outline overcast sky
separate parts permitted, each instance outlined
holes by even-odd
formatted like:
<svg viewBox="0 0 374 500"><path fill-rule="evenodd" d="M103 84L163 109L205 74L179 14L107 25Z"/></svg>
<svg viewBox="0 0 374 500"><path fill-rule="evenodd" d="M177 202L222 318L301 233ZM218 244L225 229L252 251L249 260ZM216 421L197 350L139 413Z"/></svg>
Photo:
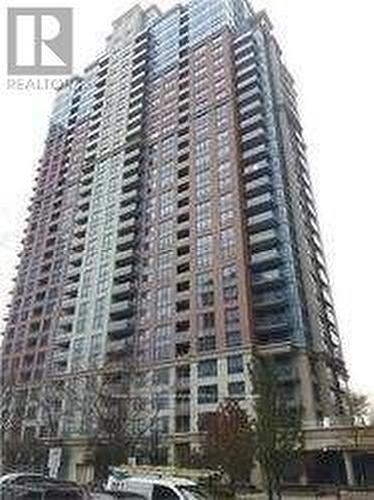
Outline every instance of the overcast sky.
<svg viewBox="0 0 374 500"><path fill-rule="evenodd" d="M374 309L373 201L374 197L373 133L374 101L373 36L374 2L366 0L253 0L252 5L257 9L266 8L274 24L276 34L283 50L285 59L296 80L300 101L299 105L308 146L309 160L337 311L338 319L353 386L374 396L374 329L371 314ZM53 94L44 90L6 91L5 57L6 7L20 6L19 0L3 0L0 12L0 111L1 133L0 208L0 298L1 316L5 315L24 224L28 202L32 189L35 165L42 152ZM72 6L74 10L74 68L77 73L89 63L104 45L104 38L110 31L112 21L137 2L125 0L22 0L22 6ZM163 9L175 3L169 0L155 1ZM143 6L151 4L144 0Z"/></svg>

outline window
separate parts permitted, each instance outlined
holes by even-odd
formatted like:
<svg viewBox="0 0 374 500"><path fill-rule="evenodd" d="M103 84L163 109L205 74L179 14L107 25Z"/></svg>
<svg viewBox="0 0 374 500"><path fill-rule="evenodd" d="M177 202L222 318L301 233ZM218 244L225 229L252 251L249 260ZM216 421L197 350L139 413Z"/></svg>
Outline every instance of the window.
<svg viewBox="0 0 374 500"><path fill-rule="evenodd" d="M167 163L160 166L159 170L160 184L160 188L163 189L167 187L172 187L174 182L175 176L175 168L173 163Z"/></svg>
<svg viewBox="0 0 374 500"><path fill-rule="evenodd" d="M174 208L174 202L175 198L174 191L170 190L166 192L161 194L160 199L160 217L163 218L173 215L175 209Z"/></svg>
<svg viewBox="0 0 374 500"><path fill-rule="evenodd" d="M157 328L155 332L154 343L154 360L158 360L157 361L169 359L171 356L171 349L172 327L169 325L164 325Z"/></svg>
<svg viewBox="0 0 374 500"><path fill-rule="evenodd" d="M175 150L176 142L176 138L173 134L163 140L161 146L162 154L162 158L165 160L169 160L173 157Z"/></svg>
<svg viewBox="0 0 374 500"><path fill-rule="evenodd" d="M207 359L209 360L204 360L199 362L198 365L198 377L200 378L217 376L217 360L215 359Z"/></svg>
<svg viewBox="0 0 374 500"><path fill-rule="evenodd" d="M241 346L242 342L241 334L240 330L234 330L232 331L226 331L226 346L229 348L237 347Z"/></svg>
<svg viewBox="0 0 374 500"><path fill-rule="evenodd" d="M208 137L209 129L209 117L207 113L201 115L195 119L195 137L200 141L207 138Z"/></svg>
<svg viewBox="0 0 374 500"><path fill-rule="evenodd" d="M206 236L202 236L197 238L196 243L196 263L197 267L207 267L212 265L212 259L213 255L212 248L212 238L211 234Z"/></svg>
<svg viewBox="0 0 374 500"><path fill-rule="evenodd" d="M85 330L86 325L87 317L89 313L88 303L86 301L85 303L81 303L81 304L78 311L78 317L76 325L76 332L79 333L83 333Z"/></svg>
<svg viewBox="0 0 374 500"><path fill-rule="evenodd" d="M216 339L214 335L206 335L208 336L201 337L197 339L197 348L198 352L210 352L215 350L216 348Z"/></svg>
<svg viewBox="0 0 374 500"><path fill-rule="evenodd" d="M216 385L207 385L203 386L198 387L198 404L213 404L218 402L218 386Z"/></svg>
<svg viewBox="0 0 374 500"><path fill-rule="evenodd" d="M239 325L240 320L240 316L239 307L234 307L226 309L225 314L225 322L226 330L228 330L235 328Z"/></svg>
<svg viewBox="0 0 374 500"><path fill-rule="evenodd" d="M153 489L152 500L179 500L179 496L175 493L169 488L163 486L155 485Z"/></svg>
<svg viewBox="0 0 374 500"><path fill-rule="evenodd" d="M228 123L228 110L229 112L228 104L223 104L219 106L218 106L216 110L216 120L217 128L223 128L227 127Z"/></svg>
<svg viewBox="0 0 374 500"><path fill-rule="evenodd" d="M162 391L154 395L153 402L155 408L159 410L168 409L170 405L170 403L169 392L165 391Z"/></svg>
<svg viewBox="0 0 374 500"><path fill-rule="evenodd" d="M217 155L219 160L223 160L228 158L229 157L230 149L230 139L228 131L223 131L225 132L220 132L217 136Z"/></svg>
<svg viewBox="0 0 374 500"><path fill-rule="evenodd" d="M198 234L210 231L212 226L212 222L211 203L208 201L198 204L196 207L196 230Z"/></svg>
<svg viewBox="0 0 374 500"><path fill-rule="evenodd" d="M205 272L197 275L196 280L196 294L197 306L198 308L210 306L214 306L214 283L213 276L211 272Z"/></svg>
<svg viewBox="0 0 374 500"><path fill-rule="evenodd" d="M205 153L205 154L199 156L195 158L195 169L196 173L198 173L209 169L210 165L210 158L209 153Z"/></svg>
<svg viewBox="0 0 374 500"><path fill-rule="evenodd" d="M173 272L173 263L174 255L173 251L169 251L159 255L158 264L158 277L160 281L166 281L171 279Z"/></svg>
<svg viewBox="0 0 374 500"><path fill-rule="evenodd" d="M93 327L96 331L99 330L103 329L104 325L105 317L105 297L101 297L103 298L98 298L96 301L94 314Z"/></svg>
<svg viewBox="0 0 374 500"><path fill-rule="evenodd" d="M205 171L197 173L196 176L195 180L196 184L196 197L198 201L203 201L209 198L210 192L210 174L209 170L205 170Z"/></svg>
<svg viewBox="0 0 374 500"><path fill-rule="evenodd" d="M167 416L162 416L157 418L157 431L161 434L168 434L169 432L169 417Z"/></svg>
<svg viewBox="0 0 374 500"><path fill-rule="evenodd" d="M234 374L241 373L244 371L244 367L243 358L241 354L237 355L228 356L227 359L227 370L228 374Z"/></svg>
<svg viewBox="0 0 374 500"><path fill-rule="evenodd" d="M223 296L225 301L228 302L238 299L237 273L236 264L232 264L227 266L222 269L222 282Z"/></svg>
<svg viewBox="0 0 374 500"><path fill-rule="evenodd" d="M195 143L195 156L198 157L206 154L209 153L209 140L207 139L202 139Z"/></svg>
<svg viewBox="0 0 374 500"><path fill-rule="evenodd" d="M234 215L233 200L233 196L231 192L229 192L221 196L219 203L220 219L221 226L224 226L228 224L233 221Z"/></svg>
<svg viewBox="0 0 374 500"><path fill-rule="evenodd" d="M173 246L174 240L174 232L173 234L174 225L173 220L167 220L169 221L162 222L160 223L159 228L159 247L160 251L162 250L166 250Z"/></svg>
<svg viewBox="0 0 374 500"><path fill-rule="evenodd" d="M230 397L234 397L238 399L244 399L245 395L245 382L232 382L228 384L228 393Z"/></svg>
<svg viewBox="0 0 374 500"><path fill-rule="evenodd" d="M205 313L204 313L197 315L197 324L198 332L200 335L204 335L208 332L212 332L213 329L214 331L215 323L215 316L213 311Z"/></svg>
<svg viewBox="0 0 374 500"><path fill-rule="evenodd" d="M160 288L157 292L157 315L158 319L167 319L171 317L173 313L172 290L171 286L167 287Z"/></svg>
<svg viewBox="0 0 374 500"><path fill-rule="evenodd" d="M153 384L158 386L159 385L169 385L170 377L170 375L169 368L162 368L153 372Z"/></svg>
<svg viewBox="0 0 374 500"><path fill-rule="evenodd" d="M238 307L234 307L226 309L225 314L225 321L226 341L227 347L233 347L241 345L240 320L240 313Z"/></svg>
<svg viewBox="0 0 374 500"><path fill-rule="evenodd" d="M227 258L235 254L235 233L234 228L230 227L220 231L220 243L221 255L223 258Z"/></svg>
<svg viewBox="0 0 374 500"><path fill-rule="evenodd" d="M176 415L175 422L175 432L180 433L185 433L190 431L190 415Z"/></svg>

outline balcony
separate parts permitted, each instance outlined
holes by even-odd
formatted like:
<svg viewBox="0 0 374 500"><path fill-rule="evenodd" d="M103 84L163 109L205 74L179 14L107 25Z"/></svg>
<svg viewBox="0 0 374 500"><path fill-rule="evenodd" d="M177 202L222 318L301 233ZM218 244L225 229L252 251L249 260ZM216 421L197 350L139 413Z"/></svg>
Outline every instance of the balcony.
<svg viewBox="0 0 374 500"><path fill-rule="evenodd" d="M247 200L247 204L248 212L251 215L257 214L268 210L272 207L273 203L273 198L271 193L265 193L251 198Z"/></svg>
<svg viewBox="0 0 374 500"><path fill-rule="evenodd" d="M287 304L287 293L283 290L269 291L265 293L259 294L253 294L253 303L255 311L262 311L271 310L284 309Z"/></svg>
<svg viewBox="0 0 374 500"><path fill-rule="evenodd" d="M242 91L238 97L238 101L240 105L245 105L252 102L253 98L261 98L262 94L261 88L258 86L253 87L255 88L251 88L247 90Z"/></svg>
<svg viewBox="0 0 374 500"><path fill-rule="evenodd" d="M122 206L121 204L120 211L120 220L122 221L127 219L131 217L136 213L137 209L138 208L137 203L132 203L130 204L125 204Z"/></svg>
<svg viewBox="0 0 374 500"><path fill-rule="evenodd" d="M259 77L256 71L254 74L252 69L252 73L248 74L248 78L242 79L237 83L237 88L239 92L247 87L249 87L255 85L259 83Z"/></svg>
<svg viewBox="0 0 374 500"><path fill-rule="evenodd" d="M134 267L131 265L126 265L122 267L118 266L114 271L113 278L119 281L117 282L124 282L122 281L127 280L131 281L134 271Z"/></svg>
<svg viewBox="0 0 374 500"><path fill-rule="evenodd" d="M117 240L117 250L121 252L121 251L126 250L134 243L135 235L134 233L130 233L123 236L118 237Z"/></svg>
<svg viewBox="0 0 374 500"><path fill-rule="evenodd" d="M272 211L269 211L264 213L256 215L251 216L248 218L248 222L249 230L251 234L275 227L277 225L277 221L275 215Z"/></svg>
<svg viewBox="0 0 374 500"><path fill-rule="evenodd" d="M259 147L257 146L260 145L266 141L266 132L264 128L263 127L259 127L242 135L241 140L242 148L245 153L248 149Z"/></svg>
<svg viewBox="0 0 374 500"><path fill-rule="evenodd" d="M123 314L126 318L126 316L129 317L133 315L135 311L132 300L123 300L119 302L112 302L111 306L110 307L110 315L113 316L117 314Z"/></svg>
<svg viewBox="0 0 374 500"><path fill-rule="evenodd" d="M257 177L254 179L246 183L246 190L248 194L248 195L255 196L262 194L272 189L272 180L270 176L265 174Z"/></svg>
<svg viewBox="0 0 374 500"><path fill-rule="evenodd" d="M133 216L132 218L124 220L123 222L120 222L119 226L119 230L127 230L135 227L136 221L136 220Z"/></svg>
<svg viewBox="0 0 374 500"><path fill-rule="evenodd" d="M138 192L136 189L132 189L132 190L127 192L123 192L121 196L121 207L123 207L132 202L138 197Z"/></svg>
<svg viewBox="0 0 374 500"><path fill-rule="evenodd" d="M254 292L258 292L258 291L276 288L282 286L284 283L284 279L279 269L272 269L274 270L269 270L261 272L256 272L252 273L251 278L251 282Z"/></svg>
<svg viewBox="0 0 374 500"><path fill-rule="evenodd" d="M133 292L133 286L131 282L127 281L123 283L124 282L118 282L114 281L112 289L113 295L119 295L124 298L128 298L132 296Z"/></svg>
<svg viewBox="0 0 374 500"><path fill-rule="evenodd" d="M241 121L240 126L242 133L244 137L247 132L249 133L256 130L263 130L264 135L266 132L264 122L264 118L262 114L263 113L258 113ZM250 137L251 140L254 137Z"/></svg>
<svg viewBox="0 0 374 500"><path fill-rule="evenodd" d="M262 143L252 147L251 147L245 150L242 155L244 160L252 160L257 157L263 154L267 153L268 148L266 144Z"/></svg>
<svg viewBox="0 0 374 500"><path fill-rule="evenodd" d="M256 269L257 270L262 269L266 269L277 266L281 260L281 256L278 250L276 248L267 250L252 254L251 259L251 265L252 269Z"/></svg>
<svg viewBox="0 0 374 500"><path fill-rule="evenodd" d="M128 190L133 188L138 183L139 179L139 174L136 172L134 172L133 175L124 178L122 188L122 192L126 192Z"/></svg>
<svg viewBox="0 0 374 500"><path fill-rule="evenodd" d="M260 177L266 174L269 174L271 169L269 164L267 160L263 160L246 166L244 170L244 174L249 177L250 180L259 178Z"/></svg>
<svg viewBox="0 0 374 500"><path fill-rule="evenodd" d="M257 98L254 102L241 106L240 105L239 111L241 116L245 116L246 117L254 114L254 111L258 112L262 111L263 107L263 104L261 99Z"/></svg>
<svg viewBox="0 0 374 500"><path fill-rule="evenodd" d="M270 229L251 235L249 239L250 249L253 251L264 250L275 245L278 240L277 232L273 229Z"/></svg>
<svg viewBox="0 0 374 500"><path fill-rule="evenodd" d="M133 347L133 343L132 339L122 339L118 340L108 340L106 348L106 353L109 355L130 354L131 354Z"/></svg>
<svg viewBox="0 0 374 500"><path fill-rule="evenodd" d="M125 165L129 165L127 164L132 163L135 161L139 159L141 152L139 148L137 146L137 148L131 151L127 152L126 153L124 161L125 161Z"/></svg>
<svg viewBox="0 0 374 500"><path fill-rule="evenodd" d="M127 319L117 320L110 320L108 324L108 336L115 339L121 339L129 337L134 334L134 326L133 322Z"/></svg>
<svg viewBox="0 0 374 500"><path fill-rule="evenodd" d="M115 256L116 264L120 265L128 263L128 264L132 262L134 258L134 252L133 248L129 248L131 249L116 252Z"/></svg>

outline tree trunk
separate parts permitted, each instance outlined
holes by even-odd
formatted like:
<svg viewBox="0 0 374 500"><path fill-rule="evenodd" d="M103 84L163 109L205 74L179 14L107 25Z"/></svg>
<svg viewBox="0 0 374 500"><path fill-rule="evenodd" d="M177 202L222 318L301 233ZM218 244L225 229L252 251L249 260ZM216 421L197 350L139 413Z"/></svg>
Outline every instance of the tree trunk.
<svg viewBox="0 0 374 500"><path fill-rule="evenodd" d="M267 490L268 500L274 500L274 491L272 486L268 486Z"/></svg>

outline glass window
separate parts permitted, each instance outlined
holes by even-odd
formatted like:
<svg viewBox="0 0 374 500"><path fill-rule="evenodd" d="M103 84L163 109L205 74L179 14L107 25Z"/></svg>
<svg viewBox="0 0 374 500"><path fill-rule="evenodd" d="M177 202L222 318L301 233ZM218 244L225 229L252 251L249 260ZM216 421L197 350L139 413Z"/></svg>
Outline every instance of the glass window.
<svg viewBox="0 0 374 500"><path fill-rule="evenodd" d="M202 335L206 335L206 333L210 333L213 329L214 331L215 323L215 316L213 311L212 311L200 314L197 315L197 322L198 334Z"/></svg>
<svg viewBox="0 0 374 500"><path fill-rule="evenodd" d="M157 308L156 306L157 314L157 319L167 319L171 317L173 313L173 300L172 288L170 286L161 288L157 292Z"/></svg>
<svg viewBox="0 0 374 500"><path fill-rule="evenodd" d="M205 352L214 351L216 348L216 339L214 335L206 335L208 336L199 337L197 340L197 348L198 352Z"/></svg>
<svg viewBox="0 0 374 500"><path fill-rule="evenodd" d="M206 200L209 196L210 192L210 174L209 170L205 170L205 171L197 173L196 176L195 180L196 184L196 197L198 201L202 201Z"/></svg>
<svg viewBox="0 0 374 500"><path fill-rule="evenodd" d="M173 275L174 255L173 251L169 251L159 255L158 262L158 276L160 281L166 281L171 279Z"/></svg>
<svg viewBox="0 0 374 500"><path fill-rule="evenodd" d="M230 191L220 197L219 206L220 216L220 220L221 226L224 226L230 223L231 223L234 218L234 212L233 195Z"/></svg>
<svg viewBox="0 0 374 500"><path fill-rule="evenodd" d="M196 243L196 263L198 267L207 267L212 265L213 256L212 241L212 235L202 236L197 238Z"/></svg>
<svg viewBox="0 0 374 500"><path fill-rule="evenodd" d="M197 307L199 308L206 307L214 305L214 284L213 275L210 271L197 275L196 280L196 293Z"/></svg>
<svg viewBox="0 0 374 500"><path fill-rule="evenodd" d="M153 372L153 384L156 385L169 385L170 379L170 373L169 368L162 368Z"/></svg>
<svg viewBox="0 0 374 500"><path fill-rule="evenodd" d="M175 207L175 197L174 192L173 190L169 190L169 191L162 193L160 197L160 217L163 218L173 215Z"/></svg>
<svg viewBox="0 0 374 500"><path fill-rule="evenodd" d="M236 266L235 264L231 264L222 269L222 285L224 300L229 302L238 298L237 272Z"/></svg>
<svg viewBox="0 0 374 500"><path fill-rule="evenodd" d="M232 382L228 384L228 393L230 397L234 397L238 399L244 399L245 395L245 382L239 381L241 382Z"/></svg>
<svg viewBox="0 0 374 500"><path fill-rule="evenodd" d="M157 485L155 485L153 490L152 499L153 500L179 500L179 496L175 493L168 487L161 486Z"/></svg>
<svg viewBox="0 0 374 500"><path fill-rule="evenodd" d="M223 162L218 165L218 182L219 190L222 192L232 188L232 175L230 162Z"/></svg>
<svg viewBox="0 0 374 500"><path fill-rule="evenodd" d="M225 103L217 107L216 112L216 120L217 128L224 128L228 126L229 116L229 107L227 103Z"/></svg>
<svg viewBox="0 0 374 500"><path fill-rule="evenodd" d="M215 383L214 385L207 385L198 387L198 404L213 404L218 402L218 387Z"/></svg>
<svg viewBox="0 0 374 500"><path fill-rule="evenodd" d="M159 228L159 247L160 251L162 250L166 250L170 249L173 245L174 241L174 235L173 231L174 227L174 224L172 219L160 223Z"/></svg>
<svg viewBox="0 0 374 500"><path fill-rule="evenodd" d="M161 189L165 189L164 188L173 186L175 178L175 168L174 164L170 162L171 163L166 163L161 165L159 169L160 185Z"/></svg>
<svg viewBox="0 0 374 500"><path fill-rule="evenodd" d="M154 360L158 360L157 361L169 359L171 356L171 347L172 329L171 325L164 325L157 328L155 332L154 343ZM164 308L170 305L168 303Z"/></svg>
<svg viewBox="0 0 374 500"><path fill-rule="evenodd" d="M227 258L235 254L235 233L234 228L229 227L229 228L220 231L220 246L221 254L223 258Z"/></svg>
<svg viewBox="0 0 374 500"><path fill-rule="evenodd" d="M198 377L200 378L217 376L217 360L215 359L207 359L209 360L204 360L199 362L198 365Z"/></svg>
<svg viewBox="0 0 374 500"><path fill-rule="evenodd" d="M228 356L227 359L227 370L228 374L233 374L242 373L244 370L244 365L243 358L241 354L237 355Z"/></svg>

